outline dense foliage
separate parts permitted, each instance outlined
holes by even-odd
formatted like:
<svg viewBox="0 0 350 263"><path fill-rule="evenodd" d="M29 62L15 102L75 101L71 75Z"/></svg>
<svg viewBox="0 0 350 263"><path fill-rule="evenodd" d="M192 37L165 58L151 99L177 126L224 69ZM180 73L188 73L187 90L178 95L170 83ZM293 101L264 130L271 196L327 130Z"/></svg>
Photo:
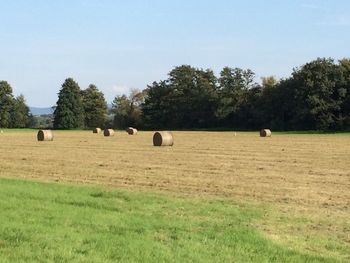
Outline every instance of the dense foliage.
<svg viewBox="0 0 350 263"><path fill-rule="evenodd" d="M5 81L0 81L0 128L19 128L28 126L30 117L29 113L29 109L25 102L24 96L22 95L15 98L13 95L13 90L9 83Z"/></svg>
<svg viewBox="0 0 350 263"><path fill-rule="evenodd" d="M84 110L85 123L85 127L87 128L104 127L105 125L107 113L107 104L103 94L94 84L90 84L88 88L82 91L83 106Z"/></svg>
<svg viewBox="0 0 350 263"><path fill-rule="evenodd" d="M151 128L212 128L223 127L241 129L256 129L267 127L277 130L343 130L350 129L350 60L346 59L336 62L332 59L318 59L293 70L291 77L279 81L272 77L263 78L261 84L254 82L255 74L250 70L225 67L221 72L219 77L214 76L211 70L198 69L188 66L180 66L171 71L167 80L155 82L147 88L148 94L142 107L144 126Z"/></svg>
<svg viewBox="0 0 350 263"><path fill-rule="evenodd" d="M177 67L170 71L167 79L152 83L144 91L132 90L129 95L118 95L114 99L110 110L107 114L107 104L103 94L93 83L85 90L81 91L79 86L72 78L66 79L61 88L53 116L34 117L29 115L29 110L22 95L16 98L12 94L12 87L5 81L0 81L0 127L49 127L53 124L54 128L65 129L104 127L124 128L128 126L134 126L139 128L160 129L226 128L243 129L252 129L269 128L276 130L350 130L350 59L343 59L337 62L332 59L319 58L295 69L289 78L279 80L271 76L262 78L261 83L257 83L255 74L252 70L226 67L216 76L213 71L208 69L204 70L185 65Z"/></svg>
<svg viewBox="0 0 350 263"><path fill-rule="evenodd" d="M68 78L62 85L62 88L59 93L59 97L57 102L57 106L54 112L54 128L59 129L67 129L84 128L84 111L83 104L80 87L72 78Z"/></svg>
<svg viewBox="0 0 350 263"><path fill-rule="evenodd" d="M148 87L146 100L142 106L142 110L146 126L158 128L187 128L200 127L202 128L214 126L216 121L215 113L218 105L218 93L217 80L212 70L201 70L185 65L176 68L169 73L169 79L165 81L155 82Z"/></svg>
<svg viewBox="0 0 350 263"><path fill-rule="evenodd" d="M113 115L113 122L110 126L117 128L121 128L123 129L129 126L139 127L143 126L142 113L141 105L144 101L145 93L135 89L130 92L129 98L125 95L117 96L114 99L112 103L112 109L111 111Z"/></svg>

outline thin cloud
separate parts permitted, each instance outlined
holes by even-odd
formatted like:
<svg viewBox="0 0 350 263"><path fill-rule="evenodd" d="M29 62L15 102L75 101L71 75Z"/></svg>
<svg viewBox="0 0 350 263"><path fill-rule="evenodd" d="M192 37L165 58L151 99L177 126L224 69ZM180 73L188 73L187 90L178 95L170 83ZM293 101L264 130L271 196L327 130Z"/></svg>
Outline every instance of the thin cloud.
<svg viewBox="0 0 350 263"><path fill-rule="evenodd" d="M130 89L131 88L125 85L113 85L112 87L112 91L118 94L122 94L127 93Z"/></svg>
<svg viewBox="0 0 350 263"><path fill-rule="evenodd" d="M128 95L133 89L137 89L136 88L132 86L122 85L113 85L111 89L114 94L119 95L124 95L122 94Z"/></svg>
<svg viewBox="0 0 350 263"><path fill-rule="evenodd" d="M320 4L312 3L303 3L305 4L301 4L301 7L306 9L319 10L325 10L326 8Z"/></svg>
<svg viewBox="0 0 350 263"><path fill-rule="evenodd" d="M326 19L326 20L319 23L318 24L318 25L327 26L341 26L346 27L350 26L350 16L346 15L336 15L338 16L333 16Z"/></svg>

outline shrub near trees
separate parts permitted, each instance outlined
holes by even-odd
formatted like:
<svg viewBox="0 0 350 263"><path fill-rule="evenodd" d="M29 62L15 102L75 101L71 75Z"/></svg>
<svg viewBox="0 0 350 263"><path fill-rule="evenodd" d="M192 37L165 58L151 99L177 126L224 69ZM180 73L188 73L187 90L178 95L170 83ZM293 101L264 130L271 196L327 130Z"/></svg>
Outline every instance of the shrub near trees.
<svg viewBox="0 0 350 263"><path fill-rule="evenodd" d="M142 127L143 125L142 115L142 111L141 106L144 101L144 96L145 98L146 91L142 92L136 89L132 89L128 98L126 95L116 96L113 101L112 105L112 109L111 111L114 116L113 121L113 127L118 128L124 129L129 126Z"/></svg>

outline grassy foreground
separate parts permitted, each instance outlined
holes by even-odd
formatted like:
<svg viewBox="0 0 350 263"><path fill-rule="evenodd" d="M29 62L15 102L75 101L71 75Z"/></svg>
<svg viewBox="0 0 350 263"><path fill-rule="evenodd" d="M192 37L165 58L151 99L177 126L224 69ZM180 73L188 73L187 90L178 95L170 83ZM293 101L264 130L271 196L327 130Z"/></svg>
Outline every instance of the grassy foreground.
<svg viewBox="0 0 350 263"><path fill-rule="evenodd" d="M254 228L252 222L262 217L262 210L252 207L246 207L223 200L183 198L147 193L125 191L111 191L97 188L29 182L18 180L0 179L0 262L112 262L119 261L136 262L294 262L339 262L334 259L329 259L300 253L275 244L261 235Z"/></svg>

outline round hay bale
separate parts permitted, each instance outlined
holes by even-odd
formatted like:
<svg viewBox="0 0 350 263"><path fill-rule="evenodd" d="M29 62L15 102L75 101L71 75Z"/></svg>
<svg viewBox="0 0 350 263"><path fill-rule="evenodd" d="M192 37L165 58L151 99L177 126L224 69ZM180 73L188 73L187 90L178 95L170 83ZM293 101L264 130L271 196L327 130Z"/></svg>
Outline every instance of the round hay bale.
<svg viewBox="0 0 350 263"><path fill-rule="evenodd" d="M262 129L260 132L260 137L271 137L272 133L270 129Z"/></svg>
<svg viewBox="0 0 350 263"><path fill-rule="evenodd" d="M93 128L93 133L98 134L100 134L102 130L100 129L102 128L95 128L94 130Z"/></svg>
<svg viewBox="0 0 350 263"><path fill-rule="evenodd" d="M53 135L52 131L50 130L39 130L37 134L37 140L40 141L53 141L54 136Z"/></svg>
<svg viewBox="0 0 350 263"><path fill-rule="evenodd" d="M136 128L128 127L126 130L126 132L130 135L136 135L138 131Z"/></svg>
<svg viewBox="0 0 350 263"><path fill-rule="evenodd" d="M174 142L173 136L171 132L167 131L163 131L159 132L155 132L153 138L153 145L156 146L173 146Z"/></svg>
<svg viewBox="0 0 350 263"><path fill-rule="evenodd" d="M114 130L112 129L105 129L104 132L104 136L114 136Z"/></svg>

